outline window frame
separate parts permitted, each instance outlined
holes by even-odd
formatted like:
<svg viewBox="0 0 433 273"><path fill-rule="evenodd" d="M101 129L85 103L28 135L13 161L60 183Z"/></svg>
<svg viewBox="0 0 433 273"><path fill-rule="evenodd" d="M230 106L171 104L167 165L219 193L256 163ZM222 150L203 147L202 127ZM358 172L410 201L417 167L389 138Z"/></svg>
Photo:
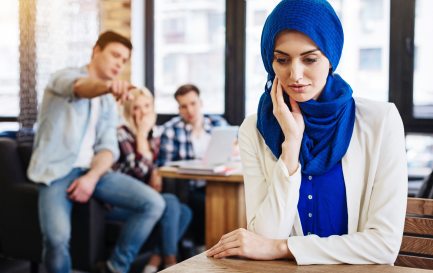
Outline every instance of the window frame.
<svg viewBox="0 0 433 273"><path fill-rule="evenodd" d="M416 118L414 114L413 96L414 70L414 54L415 16L416 0L393 0L391 3L391 8L390 59L390 70L389 93L390 101L395 103L402 117L406 133L433 133L433 118Z"/></svg>
<svg viewBox="0 0 433 273"><path fill-rule="evenodd" d="M223 117L231 124L238 125L244 120L245 104L245 78L239 76L245 74L245 55L244 51L245 45L246 7L246 2L237 0L233 1L226 0L226 15L225 19L226 25L225 71L225 91L224 110ZM147 0L145 4L145 33L144 37L145 41L145 85L154 93L154 54L155 44L154 30L155 24L154 20L155 0ZM177 115L175 114L158 114L157 124L161 124Z"/></svg>
<svg viewBox="0 0 433 273"><path fill-rule="evenodd" d="M0 122L16 122L18 121L18 117L16 116L0 116Z"/></svg>

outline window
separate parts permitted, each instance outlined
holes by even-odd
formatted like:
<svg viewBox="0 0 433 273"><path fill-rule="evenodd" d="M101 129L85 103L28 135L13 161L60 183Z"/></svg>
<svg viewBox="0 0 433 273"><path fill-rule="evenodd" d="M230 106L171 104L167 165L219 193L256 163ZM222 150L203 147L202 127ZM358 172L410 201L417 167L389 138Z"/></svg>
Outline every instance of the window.
<svg viewBox="0 0 433 273"><path fill-rule="evenodd" d="M359 70L364 71L380 71L382 66L381 58L382 54L382 49L380 48L362 48L360 49L359 58Z"/></svg>
<svg viewBox="0 0 433 273"><path fill-rule="evenodd" d="M168 44L173 43L183 43L185 38L185 21L183 17L182 18L178 18L174 17L176 18L167 18L163 23L163 32L164 42Z"/></svg>
<svg viewBox="0 0 433 273"><path fill-rule="evenodd" d="M431 83L431 74L433 59L433 37L432 32L433 18L430 11L433 10L433 1L423 0L416 0L415 35L414 67L413 92L413 110L415 118L433 118L433 86Z"/></svg>
<svg viewBox="0 0 433 273"><path fill-rule="evenodd" d="M29 121L35 118L36 106L34 91L36 90L40 101L47 82L51 74L57 70L66 67L84 65L89 61L93 44L99 33L99 4L92 0L65 0L57 1L40 0L23 2L19 5L20 1L6 1L0 11L0 30L3 37L0 42L0 107L0 130L18 130L18 125L13 123L19 113L20 104L22 109L21 117L21 125L26 128L32 125ZM21 102L18 98L21 90ZM35 22L28 18L36 18ZM25 65L20 68L20 62ZM20 34L20 30L25 32Z"/></svg>
<svg viewBox="0 0 433 273"><path fill-rule="evenodd" d="M433 44L430 25L433 23L433 19L429 13L429 9L433 9L433 2L425 0L408 1L402 0L394 0L391 9L392 17L391 26L391 50L390 55L395 57L390 58L390 98L396 105L402 116L406 132L429 133L433 133L433 89L429 81L431 67L430 63L433 58L433 54L431 51Z"/></svg>
<svg viewBox="0 0 433 273"><path fill-rule="evenodd" d="M87 64L90 59L93 46L99 34L99 7L98 3L92 0L59 0L55 1L45 0L37 0L36 28L37 60L37 89L39 101L41 100L45 87L52 73L60 69L73 66L81 66Z"/></svg>
<svg viewBox="0 0 433 273"><path fill-rule="evenodd" d="M408 134L406 137L406 143L407 155L409 171L410 171L417 176L421 176L424 177L430 174L433 168L433 136L426 134Z"/></svg>
<svg viewBox="0 0 433 273"><path fill-rule="evenodd" d="M374 27L370 22L379 21L383 20L384 19L384 15L383 0L361 0L360 3L360 18L363 23L364 21L364 24L362 24L363 31L367 32L372 31Z"/></svg>
<svg viewBox="0 0 433 273"><path fill-rule="evenodd" d="M200 89L205 111L209 113L224 113L225 76L224 72L225 64L225 2L221 0L176 0L153 1L155 5L154 14L155 34L153 71L155 100L158 113L169 114L177 114L177 104L173 96L174 93L179 86L186 83L193 83ZM151 88L151 84L146 84Z"/></svg>
<svg viewBox="0 0 433 273"><path fill-rule="evenodd" d="M0 117L16 117L19 113L19 34L19 18L18 14L19 5L19 1L4 1L0 10L0 32L2 36L0 40ZM7 126L4 123L3 126Z"/></svg>
<svg viewBox="0 0 433 273"><path fill-rule="evenodd" d="M427 176L429 176L432 171L433 167L433 135L415 133L411 133L406 136L406 145L408 165L408 196L417 196Z"/></svg>
<svg viewBox="0 0 433 273"><path fill-rule="evenodd" d="M246 46L245 55L246 53L245 62L246 62L245 69L246 106L246 115L247 115L257 112L258 103L261 95L263 93L267 77L267 72L265 71L261 56L260 45L260 39L264 23L268 15L280 1L276 0L263 1L261 0L247 0L246 13Z"/></svg>
<svg viewBox="0 0 433 273"><path fill-rule="evenodd" d="M388 101L388 96L389 70L388 66L389 58L390 4L390 0L341 0L330 2L339 16L343 27L345 38L345 42L341 59L336 71L339 74L352 86L354 97L361 97L381 101Z"/></svg>

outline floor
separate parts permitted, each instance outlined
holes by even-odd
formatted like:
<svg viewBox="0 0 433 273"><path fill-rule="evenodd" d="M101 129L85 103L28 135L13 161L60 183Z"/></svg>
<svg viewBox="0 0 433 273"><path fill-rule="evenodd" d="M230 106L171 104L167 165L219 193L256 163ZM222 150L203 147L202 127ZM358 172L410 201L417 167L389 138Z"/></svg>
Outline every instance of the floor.
<svg viewBox="0 0 433 273"><path fill-rule="evenodd" d="M27 261L19 261L6 258L5 258L0 255L0 273L30 273L30 263ZM146 263L147 257L142 257L137 259L137 260L133 265L130 271L130 273L139 273ZM39 267L39 273L46 273L45 269L41 264ZM86 272L75 270L73 270L72 273L86 273Z"/></svg>
<svg viewBox="0 0 433 273"><path fill-rule="evenodd" d="M6 258L0 254L0 273L30 273L30 262L26 261L20 261ZM180 253L178 261L181 261L204 251L204 246L194 247L191 241L187 240L184 240L179 250ZM129 273L141 273L141 272L150 255L146 254L138 256L132 266ZM39 267L39 273L46 273L44 268L41 264ZM74 270L72 273L86 273L86 272Z"/></svg>
<svg viewBox="0 0 433 273"><path fill-rule="evenodd" d="M5 258L0 256L0 273L30 273L30 263L25 261L18 261ZM44 271L42 268L41 266L39 273L45 273L45 269Z"/></svg>

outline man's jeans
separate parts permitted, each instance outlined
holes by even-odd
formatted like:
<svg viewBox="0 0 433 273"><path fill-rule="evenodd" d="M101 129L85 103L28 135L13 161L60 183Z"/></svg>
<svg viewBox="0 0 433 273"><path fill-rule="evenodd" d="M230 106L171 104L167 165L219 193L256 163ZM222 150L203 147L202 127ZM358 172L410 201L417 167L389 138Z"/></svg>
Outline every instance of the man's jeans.
<svg viewBox="0 0 433 273"><path fill-rule="evenodd" d="M165 206L165 202L159 193L143 183L129 176L116 172L109 172L100 178L96 186L92 197L113 206L122 208L129 213L118 240L109 261L115 270L122 273L126 273L140 248L163 213ZM52 182L51 186L41 186L39 194L39 215L44 246L43 259L48 273L69 273L71 269L71 260L69 252L69 243L71 232L71 213L73 202L69 198L66 190L74 180L86 173L87 169L75 168L67 175Z"/></svg>
<svg viewBox="0 0 433 273"><path fill-rule="evenodd" d="M168 193L163 193L162 196L165 202L166 207L159 222L161 230L159 242L158 246L154 250L154 254L162 254L163 256L174 255L178 255L178 243L185 232L192 218L192 213L190 208L186 205L181 203L175 195ZM106 218L113 220L125 221L128 216L129 212L123 209L115 207Z"/></svg>

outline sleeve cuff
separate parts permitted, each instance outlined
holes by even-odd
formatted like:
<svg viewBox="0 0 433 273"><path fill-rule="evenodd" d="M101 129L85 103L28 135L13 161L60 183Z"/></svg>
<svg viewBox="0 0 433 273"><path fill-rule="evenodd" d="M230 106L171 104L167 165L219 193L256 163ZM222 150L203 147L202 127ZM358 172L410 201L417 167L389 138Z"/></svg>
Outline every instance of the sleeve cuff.
<svg viewBox="0 0 433 273"><path fill-rule="evenodd" d="M277 162L277 166L279 167L282 172L285 178L291 178L302 175L301 174L301 165L302 164L298 163L298 166L295 172L291 175L289 175L289 173L288 169L281 158L279 158Z"/></svg>

